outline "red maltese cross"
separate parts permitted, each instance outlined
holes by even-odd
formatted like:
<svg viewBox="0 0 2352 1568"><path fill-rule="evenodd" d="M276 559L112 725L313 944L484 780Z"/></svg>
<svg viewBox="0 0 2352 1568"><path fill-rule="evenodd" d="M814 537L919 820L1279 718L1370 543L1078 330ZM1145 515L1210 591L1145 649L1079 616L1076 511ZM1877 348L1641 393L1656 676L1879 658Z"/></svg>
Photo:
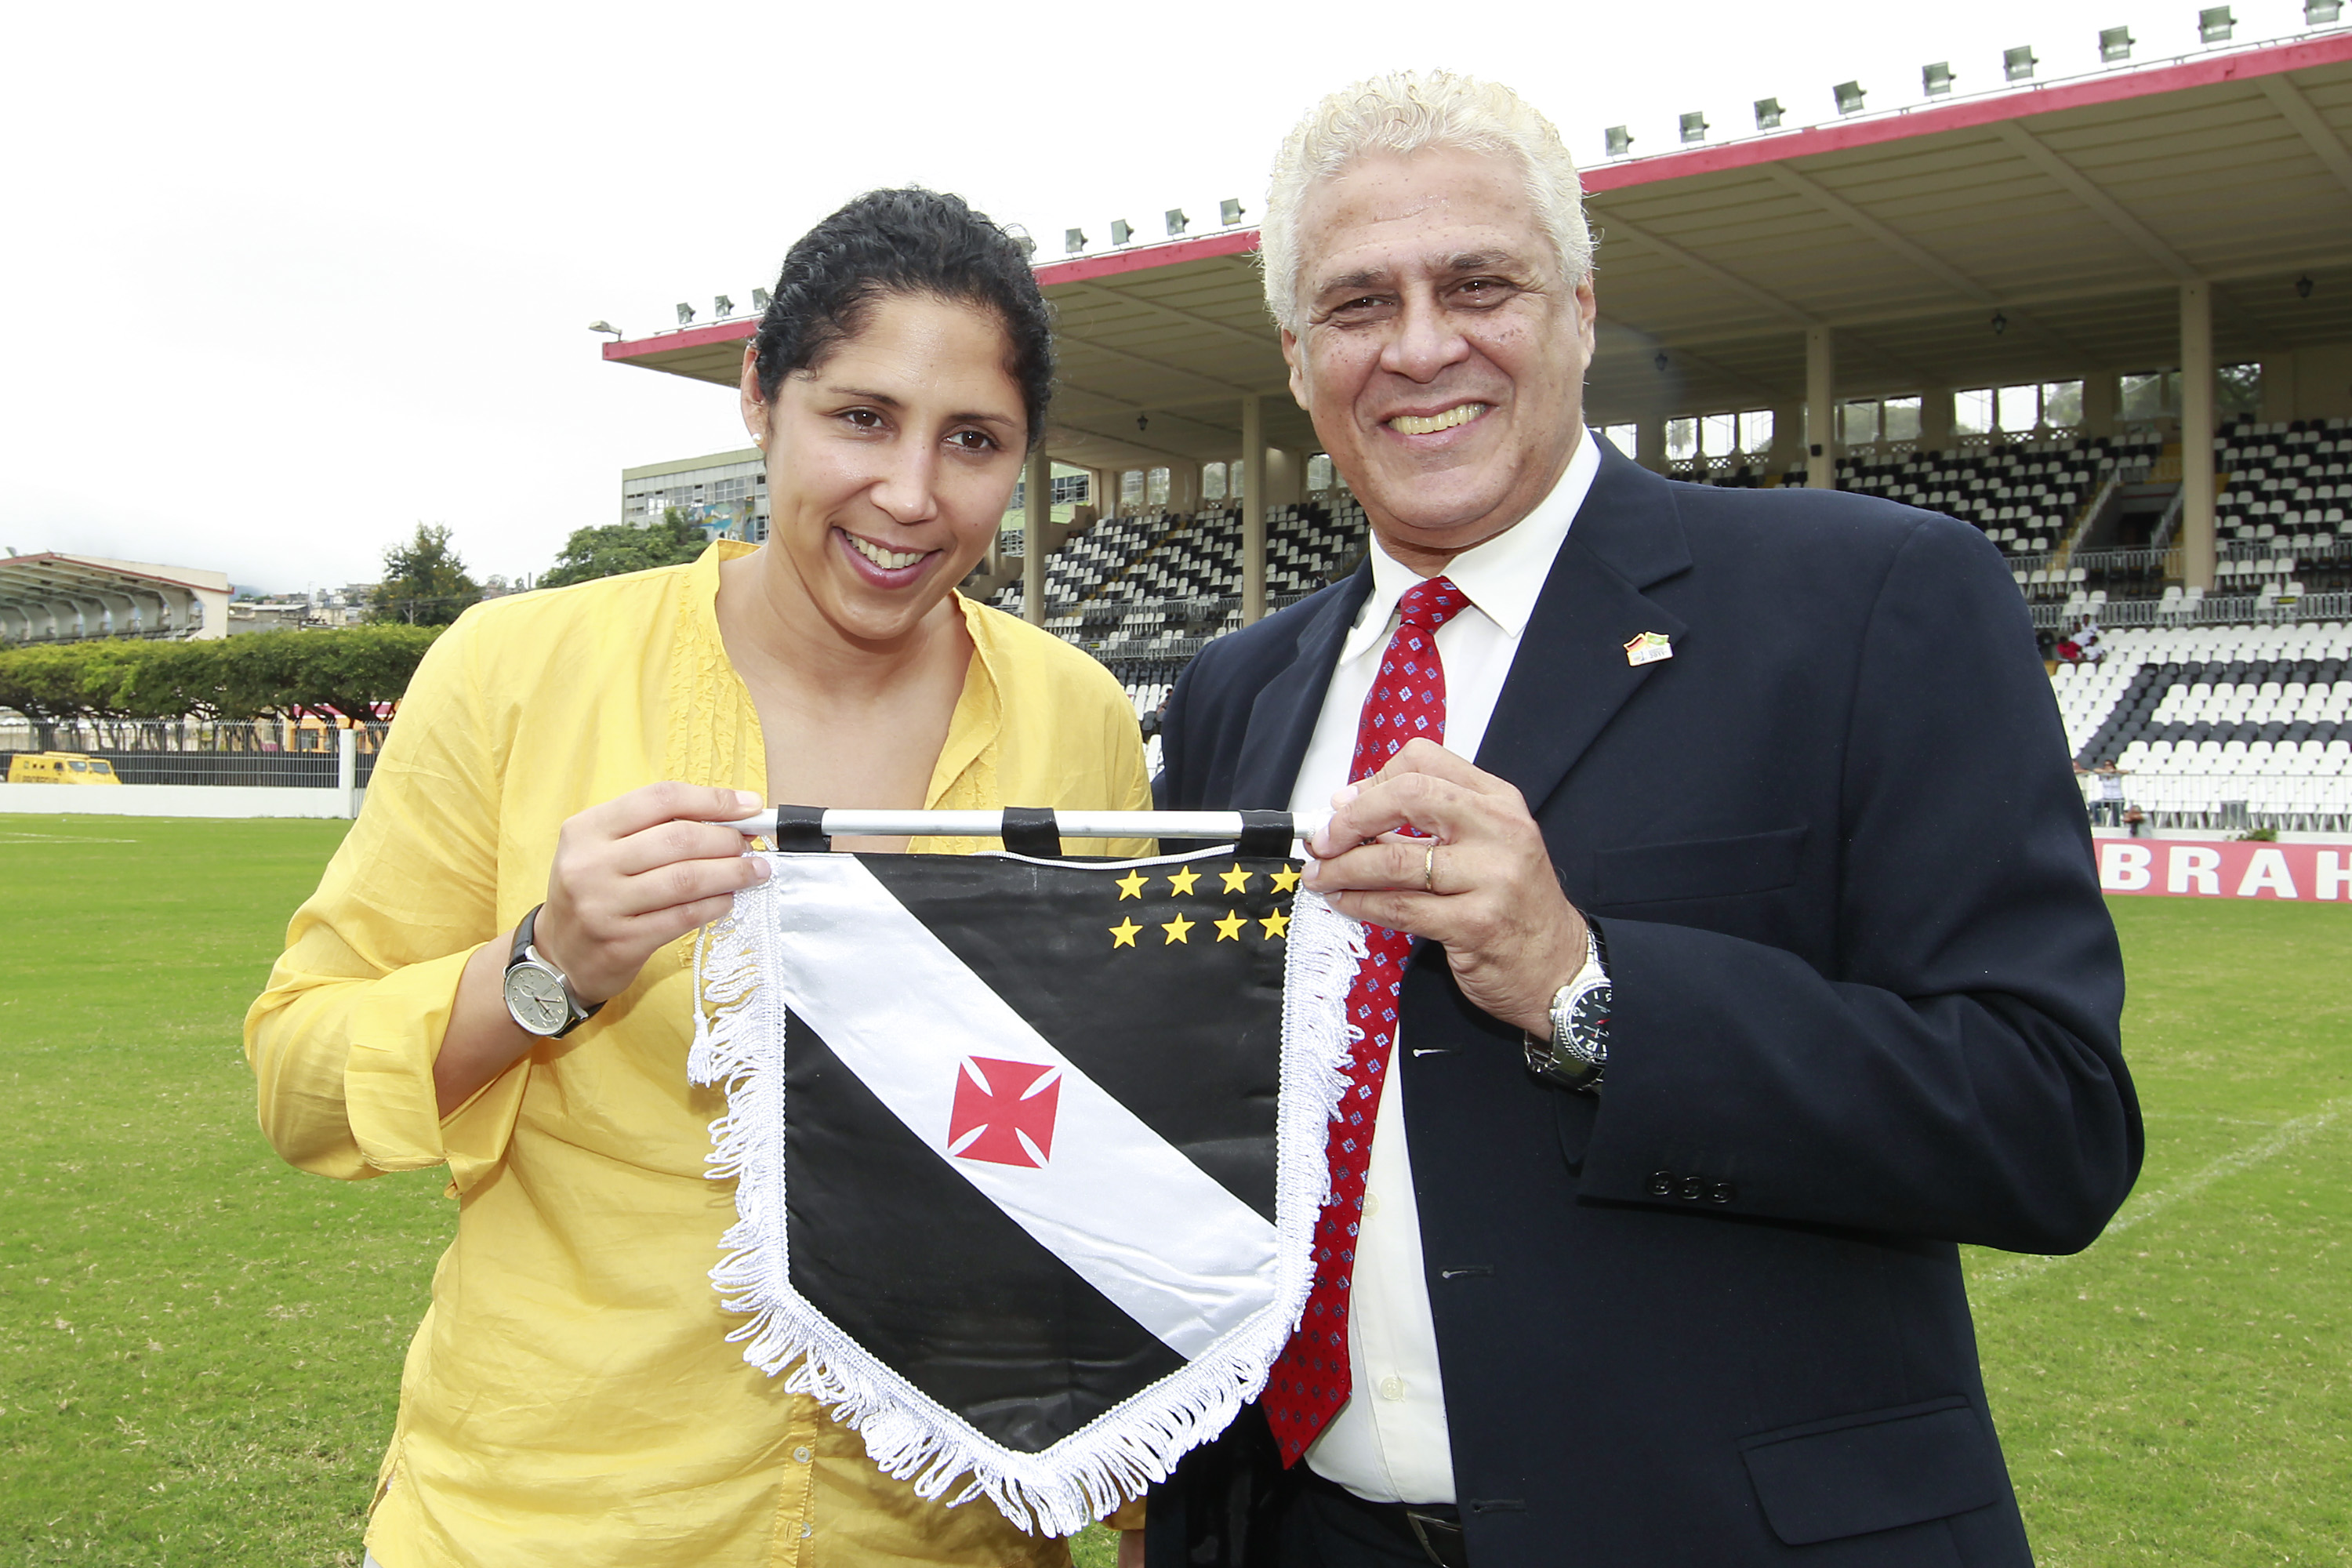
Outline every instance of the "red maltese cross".
<svg viewBox="0 0 2352 1568"><path fill-rule="evenodd" d="M975 1058L963 1061L958 1075L949 1134L949 1152L958 1157L1018 1166L1043 1167L1050 1154L1061 1079L1060 1069L1047 1065Z"/></svg>

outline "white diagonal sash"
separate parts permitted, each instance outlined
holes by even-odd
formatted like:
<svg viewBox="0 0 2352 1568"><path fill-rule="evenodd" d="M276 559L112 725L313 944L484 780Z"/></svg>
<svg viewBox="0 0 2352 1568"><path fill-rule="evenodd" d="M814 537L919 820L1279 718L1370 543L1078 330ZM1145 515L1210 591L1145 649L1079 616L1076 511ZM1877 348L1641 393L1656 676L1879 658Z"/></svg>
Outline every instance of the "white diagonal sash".
<svg viewBox="0 0 2352 1568"><path fill-rule="evenodd" d="M1033 1237L1181 1356L1195 1357L1274 1300L1276 1229L1073 1065L907 910L856 858L838 855L776 856L778 896L768 902L782 942L775 978L787 1004L907 1127ZM963 1061L977 1056L1060 1068L1059 1102L1048 1160L1039 1169L952 1156L948 1152L952 1106Z"/></svg>

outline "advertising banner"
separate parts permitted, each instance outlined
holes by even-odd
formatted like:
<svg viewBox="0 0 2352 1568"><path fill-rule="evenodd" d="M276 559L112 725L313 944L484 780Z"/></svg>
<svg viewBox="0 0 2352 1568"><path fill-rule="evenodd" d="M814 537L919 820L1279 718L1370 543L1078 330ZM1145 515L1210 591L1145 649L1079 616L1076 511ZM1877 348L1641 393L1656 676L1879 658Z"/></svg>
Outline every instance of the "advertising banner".
<svg viewBox="0 0 2352 1568"><path fill-rule="evenodd" d="M2106 892L2213 898L2352 900L2352 847L2219 840L2103 838L2096 842L2101 884Z"/></svg>

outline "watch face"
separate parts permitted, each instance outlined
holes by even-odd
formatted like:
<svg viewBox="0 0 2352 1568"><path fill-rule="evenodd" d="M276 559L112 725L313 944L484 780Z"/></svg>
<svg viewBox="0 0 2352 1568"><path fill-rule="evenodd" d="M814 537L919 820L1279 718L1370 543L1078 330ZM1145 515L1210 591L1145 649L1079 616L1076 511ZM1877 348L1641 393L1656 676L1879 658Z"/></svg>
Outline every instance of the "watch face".
<svg viewBox="0 0 2352 1568"><path fill-rule="evenodd" d="M1603 1065L1607 1060L1612 1015L1613 1011L1613 987L1605 984L1592 986L1572 999L1569 1011L1569 1033L1575 1053L1594 1065Z"/></svg>
<svg viewBox="0 0 2352 1568"><path fill-rule="evenodd" d="M509 970L505 973L504 993L511 1015L523 1028L540 1036L552 1036L569 1021L572 1012L561 980L547 969L525 962Z"/></svg>

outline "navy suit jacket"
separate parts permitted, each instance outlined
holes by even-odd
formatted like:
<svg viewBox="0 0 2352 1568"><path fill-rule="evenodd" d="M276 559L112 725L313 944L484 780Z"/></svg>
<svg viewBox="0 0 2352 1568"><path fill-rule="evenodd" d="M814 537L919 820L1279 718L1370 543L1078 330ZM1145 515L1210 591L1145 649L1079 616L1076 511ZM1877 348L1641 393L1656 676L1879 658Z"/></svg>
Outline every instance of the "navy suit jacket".
<svg viewBox="0 0 2352 1568"><path fill-rule="evenodd" d="M2089 1245L2126 1194L2142 1158L2141 1123L2118 1044L2124 976L2060 722L2025 609L1997 551L1950 519L1845 492L1702 488L1658 479L1603 445L1598 476L1550 571L1475 761L1522 791L1571 900L1604 930L1616 995L1607 1084L1598 1098L1549 1088L1526 1071L1518 1033L1466 1004L1438 945L1418 943L1403 981L1401 1088L1464 1527L1476 1565L2018 1564L2031 1560L1981 1385L1958 1244L2059 1254ZM1205 648L1177 684L1166 710L1161 797L1168 808L1286 808L1346 631L1370 592L1369 570ZM1260 1421L1246 1418L1152 1494L1148 1544L1154 1563L1266 1561L1261 1528L1281 1489ZM1622 645L1645 631L1670 636L1672 658L1633 668Z"/></svg>

